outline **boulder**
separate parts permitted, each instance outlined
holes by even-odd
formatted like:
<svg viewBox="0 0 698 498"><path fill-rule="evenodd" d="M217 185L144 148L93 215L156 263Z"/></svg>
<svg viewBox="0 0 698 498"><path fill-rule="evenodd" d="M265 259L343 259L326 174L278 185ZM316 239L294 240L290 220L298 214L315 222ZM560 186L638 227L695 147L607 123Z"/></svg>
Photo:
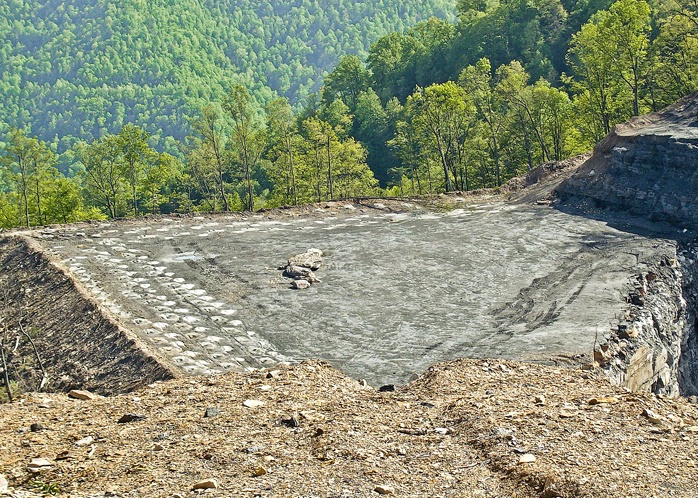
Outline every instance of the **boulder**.
<svg viewBox="0 0 698 498"><path fill-rule="evenodd" d="M307 268L314 271L318 270L322 264L322 259L323 253L320 249L311 248L304 253L296 255L288 259L288 267L300 267Z"/></svg>
<svg viewBox="0 0 698 498"><path fill-rule="evenodd" d="M310 283L320 283L320 281L315 275L311 269L305 267L289 265L284 270L283 276L297 280L304 280Z"/></svg>
<svg viewBox="0 0 698 498"><path fill-rule="evenodd" d="M307 280L301 279L297 280L295 280L291 283L292 288L301 290L310 288L311 284Z"/></svg>

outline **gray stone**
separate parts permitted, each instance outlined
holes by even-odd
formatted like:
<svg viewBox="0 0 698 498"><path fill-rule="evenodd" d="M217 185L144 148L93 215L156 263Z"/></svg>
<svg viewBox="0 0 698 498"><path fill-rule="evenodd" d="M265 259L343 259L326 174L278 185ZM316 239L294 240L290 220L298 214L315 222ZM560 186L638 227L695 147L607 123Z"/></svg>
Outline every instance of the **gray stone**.
<svg viewBox="0 0 698 498"><path fill-rule="evenodd" d="M314 271L319 269L322 265L323 252L318 249L312 248L304 253L293 256L288 261L288 266L293 266L304 267Z"/></svg>
<svg viewBox="0 0 698 498"><path fill-rule="evenodd" d="M204 414L204 418L211 418L216 417L220 415L220 411L218 407L207 407Z"/></svg>
<svg viewBox="0 0 698 498"><path fill-rule="evenodd" d="M319 283L321 282L315 275L312 270L304 267L298 266L287 266L284 271L283 276L290 278L297 280L303 279L311 283Z"/></svg>
<svg viewBox="0 0 698 498"><path fill-rule="evenodd" d="M306 280L302 279L297 279L299 280L294 280L291 285L294 289L298 289L301 290L310 288L311 286L310 282Z"/></svg>

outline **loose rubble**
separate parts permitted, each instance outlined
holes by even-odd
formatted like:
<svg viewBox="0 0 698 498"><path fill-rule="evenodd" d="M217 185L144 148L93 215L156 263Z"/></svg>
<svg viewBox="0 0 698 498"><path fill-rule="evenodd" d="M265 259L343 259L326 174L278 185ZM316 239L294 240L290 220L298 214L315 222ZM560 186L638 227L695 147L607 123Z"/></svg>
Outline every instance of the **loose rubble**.
<svg viewBox="0 0 698 498"><path fill-rule="evenodd" d="M47 394L26 394L14 403L0 406L0 474L7 479L10 497L40 497L36 482L59 489L58 495L79 498L103 496L183 497L202 492L209 496L355 496L368 497L383 494L418 497L448 496L485 497L695 497L695 466L698 459L698 406L686 399L629 392L590 372L492 360L459 360L433 366L412 384L383 392L361 385L323 362L311 361L241 374L189 378L156 383L137 392L80 403L63 395L51 394L52 403L46 404ZM147 417L137 423L116 423L123 413L138 413ZM202 417L215 399L217 417ZM47 425L51 429L31 433L32 423ZM74 443L90 436L94 439L90 445L78 446Z"/></svg>
<svg viewBox="0 0 698 498"><path fill-rule="evenodd" d="M314 272L322 266L323 260L323 251L312 248L304 253L298 254L288 259L287 265L281 267L284 277L292 279L291 288L298 289L306 289L310 288L311 284L321 283L321 280L317 278Z"/></svg>

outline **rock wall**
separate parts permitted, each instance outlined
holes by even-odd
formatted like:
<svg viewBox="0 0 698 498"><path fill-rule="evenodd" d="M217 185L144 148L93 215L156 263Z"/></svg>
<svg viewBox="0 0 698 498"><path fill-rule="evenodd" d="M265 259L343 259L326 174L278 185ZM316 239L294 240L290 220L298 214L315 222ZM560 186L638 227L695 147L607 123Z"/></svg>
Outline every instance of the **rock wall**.
<svg viewBox="0 0 698 498"><path fill-rule="evenodd" d="M65 391L73 389L87 389L100 394L110 394L126 392L158 380L170 379L179 375L165 361L153 355L138 340L111 318L68 273L61 265L53 261L30 239L17 236L0 239L0 325L7 328L12 338L13 346L8 369L12 377L18 378L21 388L35 390L41 378L38 361L29 341L23 336L15 343L15 337L20 324L33 339L48 376L47 391Z"/></svg>
<svg viewBox="0 0 698 498"><path fill-rule="evenodd" d="M681 394L685 396L698 395L698 241L691 244L684 244L678 254L678 259L683 268L683 297L686 304L685 328L681 341L681 355L679 361L678 382L681 389Z"/></svg>
<svg viewBox="0 0 698 498"><path fill-rule="evenodd" d="M580 204L591 203L600 208L619 209L657 221L666 221L684 228L688 226L698 227L698 93L658 113L639 117L617 127L595 147L593 156L580 167L577 172L559 186L556 191L563 202Z"/></svg>
<svg viewBox="0 0 698 498"><path fill-rule="evenodd" d="M638 276L635 282L635 290L628 297L628 309L607 340L598 347L595 353L595 359L614 382L627 387L633 391L646 391L673 396L681 395L685 396L698 395L698 318L696 313L698 302L698 243L678 244L676 258L665 258L651 270Z"/></svg>

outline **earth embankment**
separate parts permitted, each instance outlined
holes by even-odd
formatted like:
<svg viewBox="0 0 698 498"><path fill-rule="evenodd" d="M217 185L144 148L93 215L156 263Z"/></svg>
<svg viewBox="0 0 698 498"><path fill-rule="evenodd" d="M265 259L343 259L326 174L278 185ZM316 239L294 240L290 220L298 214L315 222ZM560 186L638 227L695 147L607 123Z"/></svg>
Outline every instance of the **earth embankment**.
<svg viewBox="0 0 698 498"><path fill-rule="evenodd" d="M101 394L112 394L126 392L158 380L172 379L180 374L162 358L155 357L137 337L114 321L61 264L51 259L35 240L21 236L0 238L0 307L1 325L10 332L8 336L15 344L14 336L18 338L10 356L8 368L13 378L19 379L20 387L27 390L37 389L42 376L38 363L43 364L48 380L47 388L51 390L89 389ZM38 358L28 340L17 332L22 329L32 338L38 352Z"/></svg>

